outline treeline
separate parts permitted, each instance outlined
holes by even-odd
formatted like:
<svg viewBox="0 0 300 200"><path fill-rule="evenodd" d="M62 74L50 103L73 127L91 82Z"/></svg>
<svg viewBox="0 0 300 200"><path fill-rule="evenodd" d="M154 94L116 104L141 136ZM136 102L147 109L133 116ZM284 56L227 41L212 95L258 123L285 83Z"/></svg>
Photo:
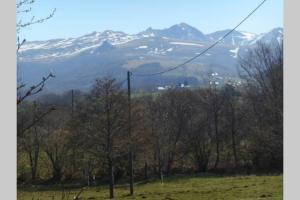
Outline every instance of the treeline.
<svg viewBox="0 0 300 200"><path fill-rule="evenodd" d="M133 96L131 103L131 136L128 135L128 105L127 94L118 82L110 78L97 79L89 93L82 93L78 91L71 91L61 95L47 95L40 98L36 101L27 101L18 107L18 178L19 182L49 181L53 182L66 181L74 181L90 184L105 182L110 184L111 190L116 182L128 182L129 176L129 148L131 143L133 148L134 170L134 179L139 180L167 176L178 173L197 173L204 172L227 173L263 173L282 172L283 168L283 57L282 46L270 46L260 43L256 48L249 50L246 56L240 59L240 64L242 84L234 86L229 84L219 86L208 76L207 85L197 89L173 89L150 95Z"/></svg>

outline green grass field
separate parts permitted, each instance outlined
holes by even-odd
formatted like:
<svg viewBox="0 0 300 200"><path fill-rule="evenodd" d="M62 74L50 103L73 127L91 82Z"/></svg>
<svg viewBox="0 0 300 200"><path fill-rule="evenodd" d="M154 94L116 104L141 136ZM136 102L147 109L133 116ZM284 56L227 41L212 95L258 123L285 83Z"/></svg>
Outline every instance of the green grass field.
<svg viewBox="0 0 300 200"><path fill-rule="evenodd" d="M130 199L169 200L260 200L278 200L283 199L283 176L237 176L221 177L197 176L183 177L177 176L175 177L166 179L162 185L159 181L153 181L146 183L137 184L135 187L135 195L132 197L128 196L128 186L116 186L115 193L115 199ZM65 191L52 189L50 190L45 189L41 190L33 189L22 189L18 188L18 200L63 200L71 200L80 189L74 189ZM108 189L104 186L99 187L92 187L88 188L82 193L81 197L85 200L108 199Z"/></svg>

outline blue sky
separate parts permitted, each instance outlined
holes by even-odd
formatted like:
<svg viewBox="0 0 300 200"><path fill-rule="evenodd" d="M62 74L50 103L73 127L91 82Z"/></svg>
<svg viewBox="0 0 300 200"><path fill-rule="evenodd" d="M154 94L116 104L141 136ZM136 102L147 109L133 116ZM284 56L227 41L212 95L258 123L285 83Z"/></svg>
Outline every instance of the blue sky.
<svg viewBox="0 0 300 200"><path fill-rule="evenodd" d="M29 40L41 40L59 38L77 37L94 31L113 30L117 30L132 34L137 33L149 27L158 29L165 28L178 23L185 22L197 28L206 34L217 30L228 29L233 27L263 0L164 0L68 0L37 0L32 9L32 13L36 18L46 16L51 12L53 8L58 9L54 17L45 23L41 24L37 24L21 31L20 37ZM283 26L283 0L268 0L255 14L242 25L239 30L257 33L266 32L275 27ZM23 16L18 16L18 19L27 19Z"/></svg>

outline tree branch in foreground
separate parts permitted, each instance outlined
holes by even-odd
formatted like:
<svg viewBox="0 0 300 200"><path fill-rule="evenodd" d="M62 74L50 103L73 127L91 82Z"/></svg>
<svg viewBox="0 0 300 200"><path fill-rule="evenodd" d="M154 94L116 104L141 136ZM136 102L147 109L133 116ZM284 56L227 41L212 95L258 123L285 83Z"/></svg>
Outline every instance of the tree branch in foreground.
<svg viewBox="0 0 300 200"><path fill-rule="evenodd" d="M37 123L40 121L47 115L53 111L57 109L53 106L54 107L52 107L45 112L39 116L36 116L38 117L34 120L33 120L31 124L30 124L22 130L18 133L21 134L25 132L27 130L31 128Z"/></svg>
<svg viewBox="0 0 300 200"><path fill-rule="evenodd" d="M41 81L36 85L31 86L26 92L24 95L20 95L17 99L17 105L19 105L22 101L28 97L36 94L42 91L44 87L45 83L48 79L53 78L56 76L51 73L48 73L50 74L46 77L43 77ZM25 87L25 84L22 84L16 88L19 90L24 87Z"/></svg>

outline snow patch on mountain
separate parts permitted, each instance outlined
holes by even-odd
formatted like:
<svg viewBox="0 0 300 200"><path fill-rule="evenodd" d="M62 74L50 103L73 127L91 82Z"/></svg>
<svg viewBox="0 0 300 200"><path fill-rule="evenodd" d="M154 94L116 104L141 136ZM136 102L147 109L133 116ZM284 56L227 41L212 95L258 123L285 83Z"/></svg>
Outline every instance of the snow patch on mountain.
<svg viewBox="0 0 300 200"><path fill-rule="evenodd" d="M276 38L278 43L281 43L283 38L279 36Z"/></svg>
<svg viewBox="0 0 300 200"><path fill-rule="evenodd" d="M245 32L240 32L243 36L240 37L243 39L245 39L249 41L254 39L257 35L253 33Z"/></svg>
<svg viewBox="0 0 300 200"><path fill-rule="evenodd" d="M141 46L140 46L134 49L147 49L149 47L147 45L143 45Z"/></svg>
<svg viewBox="0 0 300 200"><path fill-rule="evenodd" d="M173 48L163 49L165 48L158 49L160 48L152 48L154 49L149 49L151 50L146 53L149 55L153 55L151 56L159 55L164 56L168 54L166 53L169 53L173 51Z"/></svg>
<svg viewBox="0 0 300 200"><path fill-rule="evenodd" d="M232 53L234 54L232 55L230 55L234 58L237 58L238 56L238 54L240 47L237 47L237 48L230 50L228 50Z"/></svg>

